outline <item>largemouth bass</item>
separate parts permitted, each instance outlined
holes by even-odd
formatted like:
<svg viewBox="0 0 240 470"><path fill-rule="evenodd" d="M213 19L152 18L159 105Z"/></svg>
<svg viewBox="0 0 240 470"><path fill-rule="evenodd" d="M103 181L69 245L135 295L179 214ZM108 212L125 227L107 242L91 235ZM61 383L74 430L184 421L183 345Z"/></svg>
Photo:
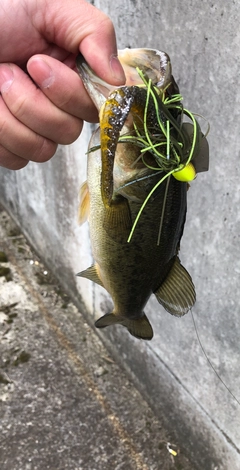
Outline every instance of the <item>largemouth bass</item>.
<svg viewBox="0 0 240 470"><path fill-rule="evenodd" d="M88 92L100 113L100 126L94 133L89 144L87 182L81 187L80 218L81 222L89 219L91 243L95 264L79 274L104 287L112 297L114 309L97 320L94 326L101 328L115 324L122 324L135 337L150 340L153 336L152 327L144 312L144 308L151 294L155 294L158 301L167 311L174 315L179 316L186 314L195 302L195 290L191 277L180 262L178 254L186 216L188 183L175 178L171 172L176 156L172 147L172 140L168 145L169 154L164 161L165 168L158 167L155 151L151 144L150 131L156 141L161 142L162 132L159 126L159 118L164 126L168 119L177 143L180 133L184 142L178 147L185 148L181 160L176 163L176 170L181 170L188 160L192 137L188 127L182 126L182 113L181 106L171 107L167 110L163 107L157 91L163 92L169 100L180 92L172 76L170 59L164 52L148 49L126 49L119 52L119 58L124 68L127 79L126 86L115 89L98 78L90 68L81 55L77 59L77 69ZM134 222L139 215L140 210L141 214L129 241L129 236ZM147 131L147 145L142 152L142 140ZM152 95L148 90L147 82L152 84ZM201 145L202 134L198 132L197 137ZM143 71L141 77L136 67ZM147 202L143 210L143 202Z"/></svg>

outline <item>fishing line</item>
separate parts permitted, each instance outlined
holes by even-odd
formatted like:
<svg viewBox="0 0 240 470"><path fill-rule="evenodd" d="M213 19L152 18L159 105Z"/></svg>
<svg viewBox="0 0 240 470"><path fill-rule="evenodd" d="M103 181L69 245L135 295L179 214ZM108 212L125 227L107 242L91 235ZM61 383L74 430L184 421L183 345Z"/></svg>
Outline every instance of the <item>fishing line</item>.
<svg viewBox="0 0 240 470"><path fill-rule="evenodd" d="M186 166L191 160L196 147L196 142L198 134L198 128L199 126L193 114L188 110L184 108L183 110L184 114L186 114L192 120L193 124L193 139L191 148L188 159L186 163Z"/></svg>
<svg viewBox="0 0 240 470"><path fill-rule="evenodd" d="M161 169L160 171L152 173L153 174L146 175L142 177L137 178L119 187L117 187L119 188L115 191L118 192L128 186L138 182L146 179L151 178L161 173L162 173Z"/></svg>
<svg viewBox="0 0 240 470"><path fill-rule="evenodd" d="M161 216L159 229L157 242L157 246L159 246L160 242L161 235L163 223L165 211L167 196L169 185L170 180L170 176L169 176L166 181L166 186L164 196L163 204L162 208L162 212Z"/></svg>
<svg viewBox="0 0 240 470"><path fill-rule="evenodd" d="M205 133L203 133L204 137L206 138L208 135L210 131L211 126L210 125L209 121L202 115L198 113L193 112L195 113L191 113L195 116L199 117L204 120L207 124L207 129Z"/></svg>
<svg viewBox="0 0 240 470"><path fill-rule="evenodd" d="M168 161L170 158L170 121L168 120L166 121L167 133L167 146L166 157Z"/></svg>
<svg viewBox="0 0 240 470"><path fill-rule="evenodd" d="M144 201L140 209L134 222L129 236L127 242L129 243L131 239L137 223L141 215L141 214L145 207L148 201L154 192L163 181L171 175L174 171L175 170L173 170L164 175L164 176L152 189Z"/></svg>
<svg viewBox="0 0 240 470"><path fill-rule="evenodd" d="M194 317L192 310L191 311L191 315L195 331L196 335L197 338L202 351L208 363L216 375L217 377L228 392L237 403L240 407L240 402L236 397L231 391L230 389L223 380L219 374L216 370L208 356L204 348L199 335Z"/></svg>

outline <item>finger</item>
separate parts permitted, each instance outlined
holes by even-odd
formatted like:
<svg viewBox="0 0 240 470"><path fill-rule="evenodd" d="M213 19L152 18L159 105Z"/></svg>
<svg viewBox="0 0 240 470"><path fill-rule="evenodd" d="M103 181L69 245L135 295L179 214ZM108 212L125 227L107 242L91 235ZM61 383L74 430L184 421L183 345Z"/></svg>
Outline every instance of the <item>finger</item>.
<svg viewBox="0 0 240 470"><path fill-rule="evenodd" d="M17 156L13 154L6 149L0 145L0 168L2 165L2 167L13 170L18 170L23 168L28 164L27 160Z"/></svg>
<svg viewBox="0 0 240 470"><path fill-rule="evenodd" d="M57 108L59 108L67 113L86 121L94 122L98 122L98 115L97 111L85 89L77 73L64 64L53 58L45 55L35 55L28 61L27 68L28 71L34 81ZM67 62L70 62L71 58L69 58Z"/></svg>
<svg viewBox="0 0 240 470"><path fill-rule="evenodd" d="M45 21L45 31L42 31L49 43L54 43L68 51L76 54L80 50L89 64L100 77L110 83L116 85L121 85L125 83L125 76L121 65L117 58L117 51L116 38L113 24L109 17L99 10L83 0L72 0L70 9L68 3L63 0L56 2L48 2L46 6Z"/></svg>
<svg viewBox="0 0 240 470"><path fill-rule="evenodd" d="M69 144L76 140L82 129L82 120L68 114L57 107L53 104L21 69L13 64L10 66L6 64L0 64L0 86L2 97L9 110L16 119L33 131L41 136L51 140L57 143L65 144Z"/></svg>
<svg viewBox="0 0 240 470"><path fill-rule="evenodd" d="M37 134L23 124L14 117L9 110L0 96L0 164L8 168L17 169L19 164L19 168L23 167L27 163L23 164L16 158L19 157L27 162L30 160L38 162L43 162L49 160L54 154L57 147L56 143Z"/></svg>

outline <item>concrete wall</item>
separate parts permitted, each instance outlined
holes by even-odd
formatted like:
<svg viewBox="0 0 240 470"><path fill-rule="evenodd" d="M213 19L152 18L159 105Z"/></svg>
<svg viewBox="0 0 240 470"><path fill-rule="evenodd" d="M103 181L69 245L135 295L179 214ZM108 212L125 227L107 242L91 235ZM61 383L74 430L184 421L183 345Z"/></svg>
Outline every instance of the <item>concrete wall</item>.
<svg viewBox="0 0 240 470"><path fill-rule="evenodd" d="M164 50L171 56L174 76L180 87L186 107L207 117L211 124L209 139L211 155L211 167L208 173L199 175L188 193L188 216L180 254L182 261L194 279L198 299L193 312L203 346L218 373L240 401L240 346L239 284L240 274L240 194L238 190L240 173L239 156L239 88L240 42L239 25L240 3L235 1L152 0L151 2L136 0L115 1L109 0L91 2L111 16L115 24L120 48L148 46ZM146 312L154 328L155 338L147 344L134 339L120 328L104 331L103 338L129 370L158 413L175 432L177 442L186 449L201 470L226 469L236 470L240 468L240 407L223 386L205 359L198 342L190 313L182 319L173 318L151 298ZM80 228L77 224L78 187L85 178L86 160L85 152L91 131L86 125L83 135L74 145L60 149L51 161L41 165L31 164L16 173L0 169L0 197L31 242L89 318L106 310L109 300L104 290L88 281L76 278L74 274L92 264L87 224Z"/></svg>

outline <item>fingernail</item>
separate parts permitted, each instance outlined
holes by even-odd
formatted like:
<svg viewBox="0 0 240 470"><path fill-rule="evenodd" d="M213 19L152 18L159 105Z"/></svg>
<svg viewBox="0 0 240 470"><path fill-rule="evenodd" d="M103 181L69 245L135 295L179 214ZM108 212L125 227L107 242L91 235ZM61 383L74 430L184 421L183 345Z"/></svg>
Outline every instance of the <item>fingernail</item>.
<svg viewBox="0 0 240 470"><path fill-rule="evenodd" d="M113 77L118 80L121 84L125 83L126 79L122 66L118 58L118 57L113 55L110 60L110 67L112 71Z"/></svg>
<svg viewBox="0 0 240 470"><path fill-rule="evenodd" d="M0 67L0 92L3 93L8 91L13 81L14 77L12 70L7 64L1 64Z"/></svg>
<svg viewBox="0 0 240 470"><path fill-rule="evenodd" d="M33 57L28 63L28 70L30 74L36 83L42 88L49 88L55 80L55 77L51 68L45 61L40 58L36 57Z"/></svg>

